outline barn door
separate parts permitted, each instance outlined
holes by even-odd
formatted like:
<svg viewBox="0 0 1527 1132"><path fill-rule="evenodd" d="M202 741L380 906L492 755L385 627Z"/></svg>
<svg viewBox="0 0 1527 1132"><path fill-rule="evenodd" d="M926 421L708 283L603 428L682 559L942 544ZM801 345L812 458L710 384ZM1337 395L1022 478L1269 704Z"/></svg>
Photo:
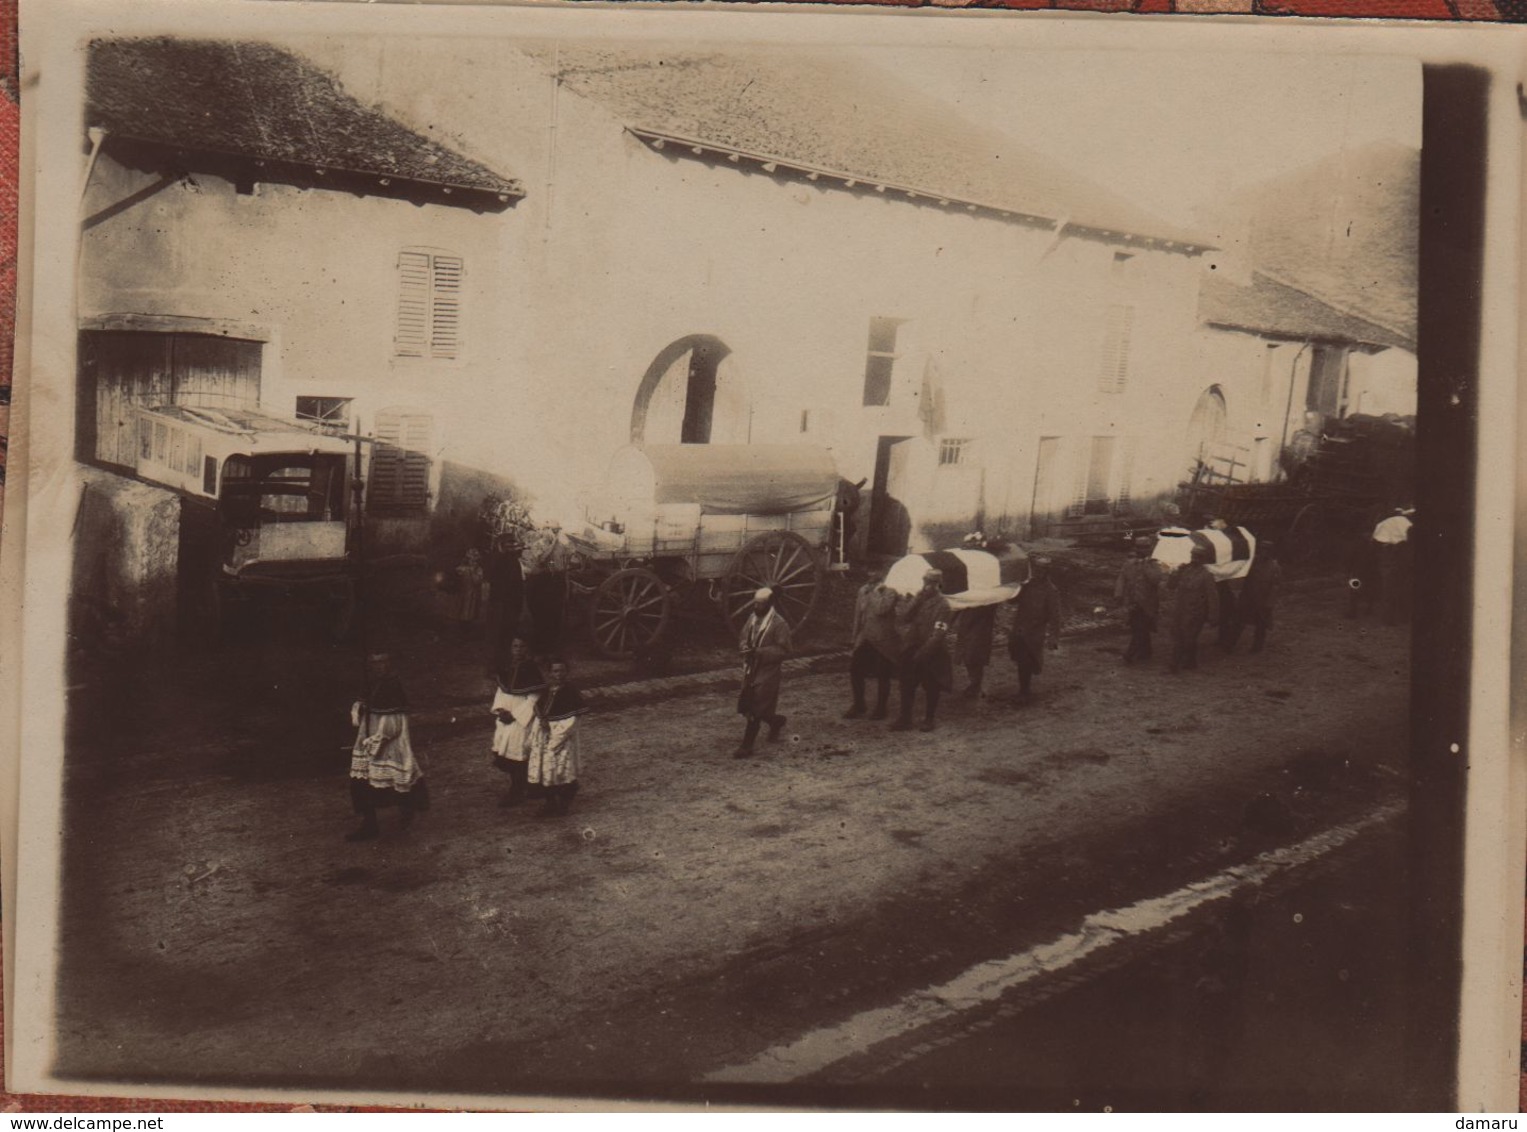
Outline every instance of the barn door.
<svg viewBox="0 0 1527 1132"><path fill-rule="evenodd" d="M135 466L137 437L133 411L136 406L168 403L172 397L173 384L172 353L169 335L119 331L85 331L80 336L81 405L94 405L94 450L84 454L99 462L131 468Z"/></svg>

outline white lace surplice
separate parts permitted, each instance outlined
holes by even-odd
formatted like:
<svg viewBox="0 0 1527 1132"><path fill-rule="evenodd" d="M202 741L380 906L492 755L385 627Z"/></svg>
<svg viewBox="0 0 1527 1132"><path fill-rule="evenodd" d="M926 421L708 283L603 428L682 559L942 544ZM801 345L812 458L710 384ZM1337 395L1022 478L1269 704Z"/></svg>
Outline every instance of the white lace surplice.
<svg viewBox="0 0 1527 1132"><path fill-rule="evenodd" d="M496 720L492 742L492 753L514 761L526 761L530 755L536 704L538 693L524 694L511 694L500 688L496 692L490 710L495 713L506 710L512 717L512 721L508 723Z"/></svg>
<svg viewBox="0 0 1527 1132"><path fill-rule="evenodd" d="M549 722L543 726L538 721L533 730L528 775L529 783L550 786L567 784L578 780L581 769L578 716Z"/></svg>
<svg viewBox="0 0 1527 1132"><path fill-rule="evenodd" d="M384 713L361 713L356 739L352 752L351 777L365 781L375 788L408 792L424 775L424 766L411 747L407 716L404 712Z"/></svg>

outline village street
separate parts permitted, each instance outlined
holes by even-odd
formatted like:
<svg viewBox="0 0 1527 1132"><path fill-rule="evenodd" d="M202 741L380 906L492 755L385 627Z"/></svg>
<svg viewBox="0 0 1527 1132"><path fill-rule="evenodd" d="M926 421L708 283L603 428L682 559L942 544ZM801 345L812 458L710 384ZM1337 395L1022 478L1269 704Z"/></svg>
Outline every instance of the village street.
<svg viewBox="0 0 1527 1132"><path fill-rule="evenodd" d="M59 1072L144 1081L179 1079L194 1064L208 1083L340 1088L384 1080L401 1089L529 1095L565 1092L723 1102L785 1101L744 1070L766 1052L955 977L973 965L1047 944L1096 913L1164 895L1337 827L1366 829L1341 850L1373 869L1372 837L1390 837L1406 775L1407 630L1341 618L1343 590L1324 583L1289 592L1265 654L1224 656L1206 642L1200 671L1169 676L1162 662L1124 668L1119 628L1068 634L1024 708L1010 702L1016 680L999 652L986 701L949 700L935 733L889 734L884 724L841 719L847 699L842 660L825 659L787 677L781 708L790 716L784 739L747 761L730 758L739 728L731 694L704 683L607 700L586 718L587 772L571 814L559 820L497 805L505 782L488 767L486 725L419 727L434 804L406 835L386 811L380 841L350 845L342 728L332 750L292 753L273 724L172 731L115 760L102 734L71 768ZM1105 993L1086 1010L1048 1006L1052 1059L1004 1058L988 1035L980 1061L1002 1090L1034 1089L1065 1060L1085 1065L1110 1025ZM832 1056L809 1066L809 1081L837 1104L878 1098L873 1045L837 1074ZM1370 884L1345 940L1393 944L1399 884ZM1188 938L1176 967L1155 959L1149 996L1202 989L1197 965L1216 948ZM1360 972L1369 1011L1393 1010L1392 953ZM936 1082L968 1088L945 1068L927 1073L933 1091L891 1094L900 1103L951 1104ZM1087 963L1052 976L1086 999ZM1239 931L1257 932L1256 900L1240 892ZM1330 917L1311 917L1325 943L1343 934ZM1313 907L1338 906L1317 888Z"/></svg>

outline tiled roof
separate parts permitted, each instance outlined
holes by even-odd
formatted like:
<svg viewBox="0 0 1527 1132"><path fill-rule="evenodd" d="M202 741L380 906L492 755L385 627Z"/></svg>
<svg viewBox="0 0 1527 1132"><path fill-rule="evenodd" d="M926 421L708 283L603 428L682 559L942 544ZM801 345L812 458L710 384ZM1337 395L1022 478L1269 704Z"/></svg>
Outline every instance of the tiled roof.
<svg viewBox="0 0 1527 1132"><path fill-rule="evenodd" d="M519 183L417 132L378 109L364 105L345 92L334 78L288 51L263 43L154 38L98 41L91 44L88 78L88 125L105 129L110 137L177 151L264 163L269 172L256 179L277 180L281 167L371 178L377 188L401 181L449 195L455 189L475 196L488 195L502 204L524 195Z"/></svg>
<svg viewBox="0 0 1527 1132"><path fill-rule="evenodd" d="M567 88L601 103L639 137L687 139L708 158L731 152L804 170L857 181L860 188L880 185L915 191L926 202L963 206L970 203L1052 224L1062 220L1095 233L1157 240L1199 249L1209 245L1203 237L1170 224L992 129L962 119L955 109L925 95L890 72L826 57L564 47L536 55L544 65L553 65ZM687 151L679 145L670 151L682 157Z"/></svg>
<svg viewBox="0 0 1527 1132"><path fill-rule="evenodd" d="M1418 285L1419 151L1394 142L1379 142L1345 151L1257 187L1243 202L1251 216L1249 255L1252 268L1314 297L1347 315L1374 323L1414 350Z"/></svg>
<svg viewBox="0 0 1527 1132"><path fill-rule="evenodd" d="M1342 312L1304 291L1255 272L1249 286L1212 276L1204 281L1200 294L1200 317L1207 324L1260 334L1267 337L1301 341L1325 341L1375 347L1397 347L1414 351L1415 342L1375 322Z"/></svg>

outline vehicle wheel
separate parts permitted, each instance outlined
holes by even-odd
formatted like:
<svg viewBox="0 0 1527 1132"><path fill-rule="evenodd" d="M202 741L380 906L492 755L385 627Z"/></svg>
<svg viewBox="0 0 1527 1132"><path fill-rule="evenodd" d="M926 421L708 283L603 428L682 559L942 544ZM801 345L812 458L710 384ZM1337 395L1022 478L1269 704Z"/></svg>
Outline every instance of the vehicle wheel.
<svg viewBox="0 0 1527 1132"><path fill-rule="evenodd" d="M595 591L590 606L590 625L596 649L609 658L627 658L659 642L667 629L671 611L671 601L668 588L657 575L646 569L632 568L617 571L602 581Z"/></svg>
<svg viewBox="0 0 1527 1132"><path fill-rule="evenodd" d="M742 547L727 568L720 596L723 613L734 632L740 632L746 621L754 593L766 586L775 592L775 607L795 632L801 631L815 612L825 580L826 568L821 558L800 535L785 530L758 534Z"/></svg>

